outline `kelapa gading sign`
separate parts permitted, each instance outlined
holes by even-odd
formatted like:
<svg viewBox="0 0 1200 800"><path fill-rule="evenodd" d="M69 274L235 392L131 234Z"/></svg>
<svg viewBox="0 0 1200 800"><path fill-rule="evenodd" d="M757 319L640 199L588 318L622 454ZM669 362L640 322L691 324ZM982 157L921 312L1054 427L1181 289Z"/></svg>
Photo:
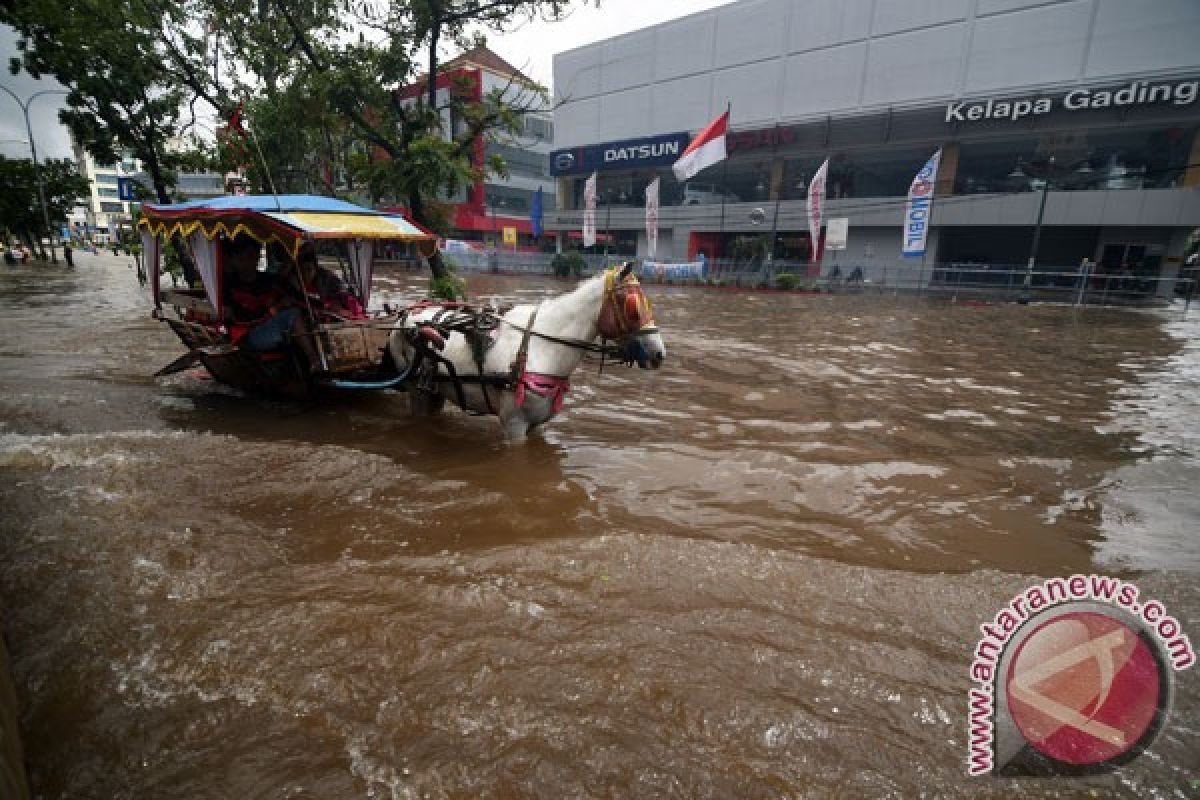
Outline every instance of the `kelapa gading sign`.
<svg viewBox="0 0 1200 800"><path fill-rule="evenodd" d="M945 122L974 122L988 120L1005 120L1014 122L1023 118L1047 114L1058 108L1068 112L1167 104L1180 106L1193 104L1200 96L1200 80L1155 83L1144 81L1135 81L1123 86L1114 88L1081 88L1073 90L1060 97L1035 97L952 102L946 105Z"/></svg>
<svg viewBox="0 0 1200 800"><path fill-rule="evenodd" d="M625 140L553 151L550 155L550 171L553 176L576 174L598 171L633 169L671 165L680 157L690 142L690 133L678 132L634 139Z"/></svg>

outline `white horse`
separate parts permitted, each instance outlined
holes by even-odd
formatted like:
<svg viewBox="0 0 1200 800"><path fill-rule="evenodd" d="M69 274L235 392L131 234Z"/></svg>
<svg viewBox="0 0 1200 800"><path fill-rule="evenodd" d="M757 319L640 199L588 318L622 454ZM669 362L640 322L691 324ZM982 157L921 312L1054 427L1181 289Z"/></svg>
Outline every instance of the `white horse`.
<svg viewBox="0 0 1200 800"><path fill-rule="evenodd" d="M665 346L653 318L652 309L632 271L631 262L582 282L575 290L534 305L518 305L500 316L483 314L451 304L425 304L409 308L402 327L392 334L389 349L398 365L409 366L424 359L409 390L414 414L437 413L447 398L467 411L497 415L508 439L522 439L532 429L550 420L561 408L564 394L569 390L569 378L587 351L601 351L596 338L617 342L620 360L637 363L641 368L658 369L665 358Z"/></svg>

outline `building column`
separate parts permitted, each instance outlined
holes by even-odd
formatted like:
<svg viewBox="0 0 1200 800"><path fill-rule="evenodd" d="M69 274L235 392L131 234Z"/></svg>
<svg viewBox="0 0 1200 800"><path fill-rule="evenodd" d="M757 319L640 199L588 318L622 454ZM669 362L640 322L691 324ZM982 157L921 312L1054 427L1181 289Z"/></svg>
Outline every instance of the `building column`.
<svg viewBox="0 0 1200 800"><path fill-rule="evenodd" d="M935 196L946 196L953 195L960 152L960 146L958 142L948 142L943 145L938 172L935 183Z"/></svg>
<svg viewBox="0 0 1200 800"><path fill-rule="evenodd" d="M1156 297L1171 299L1174 295L1175 281L1178 277L1183 267L1183 260L1186 255L1186 246L1189 239L1190 229L1180 228L1172 231L1160 269L1156 289ZM1199 134L1196 141L1200 141Z"/></svg>
<svg viewBox="0 0 1200 800"><path fill-rule="evenodd" d="M769 178L769 202L776 202L780 199L784 190L785 160L777 156L771 163Z"/></svg>
<svg viewBox="0 0 1200 800"><path fill-rule="evenodd" d="M561 211L572 210L572 179L569 177L559 177L557 180L556 205L557 209Z"/></svg>
<svg viewBox="0 0 1200 800"><path fill-rule="evenodd" d="M1200 129L1198 129L1194 135L1192 144L1187 162L1188 165L1184 172L1183 181L1183 187L1200 187Z"/></svg>

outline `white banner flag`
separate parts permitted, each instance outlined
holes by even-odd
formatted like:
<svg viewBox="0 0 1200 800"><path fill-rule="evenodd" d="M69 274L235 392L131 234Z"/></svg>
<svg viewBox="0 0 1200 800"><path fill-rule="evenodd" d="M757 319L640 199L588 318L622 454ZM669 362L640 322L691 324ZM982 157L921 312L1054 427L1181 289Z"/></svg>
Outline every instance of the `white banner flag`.
<svg viewBox="0 0 1200 800"><path fill-rule="evenodd" d="M654 258L656 254L658 231L659 209L659 194L660 180L657 176L647 187L645 192L646 198L646 228L648 248L647 253L648 258Z"/></svg>
<svg viewBox="0 0 1200 800"><path fill-rule="evenodd" d="M936 178L942 150L939 148L915 176L908 192L903 224L903 255L918 257L925 254L927 237L931 216Z"/></svg>
<svg viewBox="0 0 1200 800"><path fill-rule="evenodd" d="M819 243L822 224L825 196L826 177L829 160L826 159L812 179L808 187L807 204L808 219L811 245L811 261L820 262L821 251Z"/></svg>
<svg viewBox="0 0 1200 800"><path fill-rule="evenodd" d="M584 247L593 247L596 243L596 189L597 175L594 171L585 183L584 196L585 205L582 234Z"/></svg>

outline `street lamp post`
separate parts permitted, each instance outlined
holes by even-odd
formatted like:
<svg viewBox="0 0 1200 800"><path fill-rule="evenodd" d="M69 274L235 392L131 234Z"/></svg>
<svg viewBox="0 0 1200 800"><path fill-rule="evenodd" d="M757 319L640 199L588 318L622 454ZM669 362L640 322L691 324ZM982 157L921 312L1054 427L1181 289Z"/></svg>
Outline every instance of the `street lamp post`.
<svg viewBox="0 0 1200 800"><path fill-rule="evenodd" d="M1040 200L1026 272L1024 280L1022 300L1026 302L1031 298L1032 286L1032 279L1040 242L1040 238L1051 177L1054 171L1055 161L1054 157L1050 157L1047 163L1042 183Z"/></svg>
<svg viewBox="0 0 1200 800"><path fill-rule="evenodd" d="M42 214L47 236L50 242L51 263L58 263L54 247L54 236L50 224L43 183L29 113L29 108L33 100L40 96L50 94L68 94L67 90L56 90L52 89L36 92L23 102L13 91L0 84L0 88L12 97L22 109L27 131Z"/></svg>

